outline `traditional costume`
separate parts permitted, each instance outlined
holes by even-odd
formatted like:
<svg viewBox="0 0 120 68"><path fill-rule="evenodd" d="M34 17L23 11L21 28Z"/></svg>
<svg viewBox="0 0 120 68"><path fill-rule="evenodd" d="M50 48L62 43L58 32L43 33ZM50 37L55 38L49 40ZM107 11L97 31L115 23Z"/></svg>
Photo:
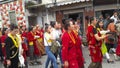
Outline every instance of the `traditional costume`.
<svg viewBox="0 0 120 68"><path fill-rule="evenodd" d="M31 64L34 64L32 62L34 59L34 42L35 38L34 40L34 35L32 31L30 32L28 32L27 36L29 48L29 53Z"/></svg>
<svg viewBox="0 0 120 68"><path fill-rule="evenodd" d="M69 67L67 68L79 68L78 62L76 58L77 58L77 55L76 50L77 52L76 47L76 42L74 37L72 33L65 32L62 36L62 58L63 62L67 61L69 63ZM66 68L65 66L64 68Z"/></svg>
<svg viewBox="0 0 120 68"><path fill-rule="evenodd" d="M102 68L102 56L101 47L102 41L97 41L94 35L97 34L100 36L101 36L100 33L98 33L95 27L91 25L90 25L87 30L87 37L89 49L92 62L89 66L88 68Z"/></svg>
<svg viewBox="0 0 120 68"><path fill-rule="evenodd" d="M45 54L45 47L43 45L43 35L42 31L38 30L36 33L37 37L38 36L40 37L36 39L36 43L40 53L43 55Z"/></svg>
<svg viewBox="0 0 120 68"><path fill-rule="evenodd" d="M26 52L28 51L27 38L27 33L26 32L22 32L21 37L23 42L22 43L22 47L24 51L23 50L23 55L25 59L26 61L27 59L27 54L26 56L27 53Z"/></svg>
<svg viewBox="0 0 120 68"><path fill-rule="evenodd" d="M7 66L6 57L6 51L5 44L5 40L7 37L7 35L2 35L0 39L1 39L2 48L2 52L4 56L4 58L5 58L3 63L5 67Z"/></svg>
<svg viewBox="0 0 120 68"><path fill-rule="evenodd" d="M82 46L82 41L80 37L79 36L77 31L73 31L72 33L76 39L76 45L77 55L77 59L79 67L80 68L84 68L84 59L82 51L82 47L81 44Z"/></svg>
<svg viewBox="0 0 120 68"><path fill-rule="evenodd" d="M118 41L118 45L116 49L116 55L119 56L120 56L120 36L119 34Z"/></svg>

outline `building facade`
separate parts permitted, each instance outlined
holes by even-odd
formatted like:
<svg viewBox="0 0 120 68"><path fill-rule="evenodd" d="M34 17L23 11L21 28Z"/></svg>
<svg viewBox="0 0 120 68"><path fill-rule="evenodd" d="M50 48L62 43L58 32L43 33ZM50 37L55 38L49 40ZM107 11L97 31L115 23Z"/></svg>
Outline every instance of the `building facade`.
<svg viewBox="0 0 120 68"><path fill-rule="evenodd" d="M31 18L33 19L34 17L34 21L34 22L38 22L34 24L36 24L38 23L39 24L43 26L44 26L44 23L49 23L51 21L56 21L60 23L62 23L62 19L65 18L73 18L75 20L79 17L81 18L82 32L85 32L87 26L87 22L85 18L85 17L89 15L90 16L94 16L93 5L92 3L94 3L90 0L50 0L52 1L48 1L47 3L44 1L43 0L41 4L34 5L29 7L28 10L30 14L29 15L29 23L32 23L33 22L33 20L31 20ZM32 25L34 25L32 24L30 24Z"/></svg>
<svg viewBox="0 0 120 68"><path fill-rule="evenodd" d="M13 23L18 25L19 26L26 25L27 27L28 23L26 23L25 9L24 4L24 0L20 0L14 1L16 0L11 0L9 1L2 1L0 5L0 20L1 18L0 23L1 27L9 27L10 23Z"/></svg>

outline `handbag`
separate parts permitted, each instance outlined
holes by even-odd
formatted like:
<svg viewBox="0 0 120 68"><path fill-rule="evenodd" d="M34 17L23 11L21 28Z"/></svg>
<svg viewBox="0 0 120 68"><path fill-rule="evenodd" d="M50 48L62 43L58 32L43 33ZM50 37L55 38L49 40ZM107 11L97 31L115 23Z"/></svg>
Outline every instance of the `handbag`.
<svg viewBox="0 0 120 68"><path fill-rule="evenodd" d="M52 41L52 43L50 49L52 52L53 53L57 53L59 48L59 45L57 41Z"/></svg>
<svg viewBox="0 0 120 68"><path fill-rule="evenodd" d="M59 45L57 41L53 40L51 44L51 46L49 45L47 39L45 37L46 43L47 41L48 46L50 46L50 51L54 54L58 52Z"/></svg>

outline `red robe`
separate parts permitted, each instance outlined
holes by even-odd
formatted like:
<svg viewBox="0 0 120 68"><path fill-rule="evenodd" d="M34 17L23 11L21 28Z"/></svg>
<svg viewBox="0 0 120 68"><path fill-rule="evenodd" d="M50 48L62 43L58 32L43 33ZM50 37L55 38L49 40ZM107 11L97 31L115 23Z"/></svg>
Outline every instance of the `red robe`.
<svg viewBox="0 0 120 68"><path fill-rule="evenodd" d="M79 68L78 63L76 57L77 59L76 46L74 42L70 37L68 32L65 32L62 36L62 58L63 62L68 61L69 65L69 67L67 68Z"/></svg>
<svg viewBox="0 0 120 68"><path fill-rule="evenodd" d="M77 32L75 31L72 32L74 36L76 39L76 43L77 55L77 59L79 67L80 68L84 68L84 59L82 51L82 47L81 44L82 46L82 41Z"/></svg>
<svg viewBox="0 0 120 68"><path fill-rule="evenodd" d="M101 48L102 42L101 41L97 41L94 35L94 27L93 26L89 26L87 30L87 39L89 47L90 54L92 62L102 62L102 55ZM100 36L100 33L97 34Z"/></svg>
<svg viewBox="0 0 120 68"><path fill-rule="evenodd" d="M29 46L33 46L33 43L35 39L34 40L34 36L32 32L28 32L27 37Z"/></svg>
<svg viewBox="0 0 120 68"><path fill-rule="evenodd" d="M42 54L40 55L44 55L45 53L45 48L43 44L43 32L40 30L39 29L36 33L37 36L39 36L41 37L36 39L36 43L40 53Z"/></svg>
<svg viewBox="0 0 120 68"><path fill-rule="evenodd" d="M1 43L4 43L5 45L5 40L7 37L7 35L3 35L2 37L1 35ZM2 46L2 52L5 57L6 57L6 53L5 46Z"/></svg>
<svg viewBox="0 0 120 68"><path fill-rule="evenodd" d="M40 30L41 36L42 40L44 37L44 30L42 29Z"/></svg>
<svg viewBox="0 0 120 68"><path fill-rule="evenodd" d="M39 56L40 54L39 50L36 44L36 40L35 37L36 33L34 32L35 33L31 32L28 32L28 37L27 35L28 39L28 42L29 46L34 46L34 55L35 55Z"/></svg>
<svg viewBox="0 0 120 68"><path fill-rule="evenodd" d="M26 60L27 58L26 52L28 51L28 45L25 43L24 38L27 38L27 34L28 33L24 32L21 34L22 42L23 40L22 47L24 51L23 52L24 59Z"/></svg>
<svg viewBox="0 0 120 68"><path fill-rule="evenodd" d="M5 46L6 45L2 46L2 52L5 58L4 62L2 63L6 64L7 63L6 60L6 50ZM5 35L1 36L0 40L1 38L1 43L4 43L5 45L5 41L7 37L7 35Z"/></svg>
<svg viewBox="0 0 120 68"><path fill-rule="evenodd" d="M120 56L120 35L118 38L118 45L116 49L116 55Z"/></svg>

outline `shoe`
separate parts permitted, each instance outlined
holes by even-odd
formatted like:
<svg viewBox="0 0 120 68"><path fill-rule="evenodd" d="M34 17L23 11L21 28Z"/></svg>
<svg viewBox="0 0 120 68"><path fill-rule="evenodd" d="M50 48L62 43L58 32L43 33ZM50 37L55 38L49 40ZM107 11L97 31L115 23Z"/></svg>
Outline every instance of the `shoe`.
<svg viewBox="0 0 120 68"><path fill-rule="evenodd" d="M37 61L35 62L39 65L42 65L41 61Z"/></svg>
<svg viewBox="0 0 120 68"><path fill-rule="evenodd" d="M112 60L107 60L108 63L114 63L114 61Z"/></svg>
<svg viewBox="0 0 120 68"><path fill-rule="evenodd" d="M53 68L52 64L50 67L51 68Z"/></svg>
<svg viewBox="0 0 120 68"><path fill-rule="evenodd" d="M30 62L29 65L32 66L35 64L32 62Z"/></svg>

